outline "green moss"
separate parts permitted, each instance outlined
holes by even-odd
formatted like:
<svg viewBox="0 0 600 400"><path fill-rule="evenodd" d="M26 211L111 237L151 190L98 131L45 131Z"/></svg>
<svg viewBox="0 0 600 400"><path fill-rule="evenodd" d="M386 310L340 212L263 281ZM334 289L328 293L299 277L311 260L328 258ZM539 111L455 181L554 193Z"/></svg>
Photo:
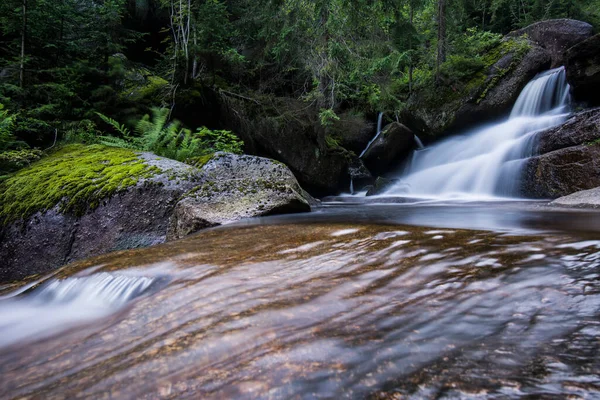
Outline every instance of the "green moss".
<svg viewBox="0 0 600 400"><path fill-rule="evenodd" d="M205 166L208 162L214 158L214 153L212 153L205 155L191 158L185 161L187 164L195 167L200 169Z"/></svg>
<svg viewBox="0 0 600 400"><path fill-rule="evenodd" d="M100 201L137 184L140 178L150 178L160 169L148 166L139 159L136 153L130 150L96 145L89 146L79 145L69 145L5 180L0 185L0 221L5 224L21 218L26 218L39 211L45 211L59 205L61 212L71 212L78 216L98 206Z"/></svg>

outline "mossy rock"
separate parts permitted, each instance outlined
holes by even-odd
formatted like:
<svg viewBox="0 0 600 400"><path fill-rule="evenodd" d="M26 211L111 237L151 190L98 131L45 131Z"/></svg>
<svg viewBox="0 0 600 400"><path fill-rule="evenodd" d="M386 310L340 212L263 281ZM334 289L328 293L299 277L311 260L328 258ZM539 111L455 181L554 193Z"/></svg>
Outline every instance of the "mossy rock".
<svg viewBox="0 0 600 400"><path fill-rule="evenodd" d="M480 58L480 67L461 77L460 81L443 80L437 85L432 84L430 88L416 94L409 101L407 107L402 113L402 121L420 136L433 140L445 135L450 134L501 116L508 113L523 88L536 74L548 68L551 61L549 53L525 37L506 37L497 45Z"/></svg>
<svg viewBox="0 0 600 400"><path fill-rule="evenodd" d="M160 170L156 167L148 166L140 159L138 154L130 150L96 145L89 146L79 145L69 145L44 158L4 181L0 186L0 217L4 224L30 216L37 212L48 210L58 205L61 212L71 212L80 216L89 209L93 209L98 206L99 201L127 188L136 185L140 179L153 177Z"/></svg>

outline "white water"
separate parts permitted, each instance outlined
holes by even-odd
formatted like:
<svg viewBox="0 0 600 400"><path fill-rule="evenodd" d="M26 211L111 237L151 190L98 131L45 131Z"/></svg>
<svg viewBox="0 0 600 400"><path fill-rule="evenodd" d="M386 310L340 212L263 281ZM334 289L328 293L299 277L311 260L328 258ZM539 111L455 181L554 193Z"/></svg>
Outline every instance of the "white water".
<svg viewBox="0 0 600 400"><path fill-rule="evenodd" d="M425 147L420 139L417 135L414 135L414 139L416 143L418 151L419 150L421 150L425 148Z"/></svg>
<svg viewBox="0 0 600 400"><path fill-rule="evenodd" d="M538 75L524 88L515 104L508 120L491 126L480 128L463 136L450 138L424 150L415 152L410 167L400 178L401 182L388 190L385 195L406 195L426 197L453 197L464 198L475 197L480 198L500 196L511 197L518 195L518 183L524 161L533 154L536 132L561 124L568 117L569 87L566 81L564 68L562 67Z"/></svg>
<svg viewBox="0 0 600 400"><path fill-rule="evenodd" d="M155 279L146 277L120 275L105 273L99 273L90 276L82 277L73 277L62 280L52 279L30 293L21 294L17 292L18 296L0 300L0 347L6 346L25 339L46 337L64 329L110 315L123 307L130 301L139 296L148 289Z"/></svg>
<svg viewBox="0 0 600 400"><path fill-rule="evenodd" d="M380 135L382 131L382 125L384 113L380 112L378 116L377 129L376 134L368 143L364 150L363 150L359 156L359 158L362 158L365 153L367 152L370 147L377 139Z"/></svg>

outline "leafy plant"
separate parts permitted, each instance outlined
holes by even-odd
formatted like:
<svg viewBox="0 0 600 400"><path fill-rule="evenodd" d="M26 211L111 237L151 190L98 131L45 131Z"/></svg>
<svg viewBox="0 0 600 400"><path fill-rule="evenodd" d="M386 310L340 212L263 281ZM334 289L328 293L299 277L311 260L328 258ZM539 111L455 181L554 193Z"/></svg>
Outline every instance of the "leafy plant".
<svg viewBox="0 0 600 400"><path fill-rule="evenodd" d="M154 107L151 116L147 114L135 124L135 136L123 125L105 115L99 114L100 118L116 130L123 137L107 136L100 136L100 142L105 145L152 152L160 156L182 161L218 151L224 151L238 154L242 152L243 142L236 137L232 132L223 130L211 130L205 127L199 128L194 132L186 128L182 128L180 122L176 120L168 122L169 109L159 108Z"/></svg>

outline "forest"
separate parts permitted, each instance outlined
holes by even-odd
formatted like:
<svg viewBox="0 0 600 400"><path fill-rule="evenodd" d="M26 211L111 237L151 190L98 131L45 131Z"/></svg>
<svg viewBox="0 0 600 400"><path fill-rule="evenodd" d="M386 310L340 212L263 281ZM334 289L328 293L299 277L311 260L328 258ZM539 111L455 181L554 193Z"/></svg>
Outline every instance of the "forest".
<svg viewBox="0 0 600 400"><path fill-rule="evenodd" d="M596 0L338 0L259 0L250 2L234 0L5 0L0 5L0 176L4 177L42 157L47 150L71 143L100 143L150 151L183 161L219 150L243 152L243 143L218 110L220 104L238 101L273 105L278 113L283 112L273 99L292 99L295 103L284 111L301 115L308 108L318 116L318 130L327 131L346 112L375 119L378 111L400 113L411 96L457 85L487 66L485 53L498 44L504 34L537 21L552 18L584 19L595 27L600 27L600 3ZM330 147L336 147L336 136L326 139Z"/></svg>

